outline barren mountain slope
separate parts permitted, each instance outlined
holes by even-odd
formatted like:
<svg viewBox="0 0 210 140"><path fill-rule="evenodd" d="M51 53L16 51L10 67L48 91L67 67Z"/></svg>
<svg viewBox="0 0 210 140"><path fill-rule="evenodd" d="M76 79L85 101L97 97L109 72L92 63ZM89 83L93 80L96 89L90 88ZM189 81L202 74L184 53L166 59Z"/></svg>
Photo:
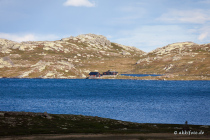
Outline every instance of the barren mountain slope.
<svg viewBox="0 0 210 140"><path fill-rule="evenodd" d="M144 52L134 47L126 46L115 43L111 43L107 38L101 35L89 34L86 34L75 37L64 38L57 41L38 41L22 42L20 43L4 39L0 39L0 77L6 77L29 78L73 78L86 77L90 71L96 71L103 72L109 70L115 70L122 73L124 72L131 71L136 62Z"/></svg>
<svg viewBox="0 0 210 140"><path fill-rule="evenodd" d="M121 73L133 73L166 74L210 77L210 44L204 44L200 45L192 42L185 42L170 44L164 47L156 49L152 52L146 53L136 48L115 43L111 43L107 38L101 35L89 34L84 34L76 37L63 38L63 39L56 41L38 41L22 42L20 43L4 39L0 39L0 77L34 78L85 78L90 71L96 71L103 72L109 70L115 70Z"/></svg>
<svg viewBox="0 0 210 140"><path fill-rule="evenodd" d="M161 48L156 49L153 51L146 54L141 55L141 58L137 61L136 66L134 71L137 73L154 73L167 74L188 75L202 75L206 76L210 75L210 44L201 44L203 45L196 44L192 42L180 42L182 43L177 43L171 44Z"/></svg>

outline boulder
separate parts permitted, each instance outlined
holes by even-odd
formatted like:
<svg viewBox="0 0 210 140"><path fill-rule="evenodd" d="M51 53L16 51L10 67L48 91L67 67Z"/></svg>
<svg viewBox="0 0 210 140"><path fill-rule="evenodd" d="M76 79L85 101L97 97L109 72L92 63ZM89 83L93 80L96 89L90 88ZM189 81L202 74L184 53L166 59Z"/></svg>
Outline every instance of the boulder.
<svg viewBox="0 0 210 140"><path fill-rule="evenodd" d="M9 54L12 50L8 48L4 47L0 50L2 53L6 53Z"/></svg>
<svg viewBox="0 0 210 140"><path fill-rule="evenodd" d="M77 38L73 38L74 42L75 41L79 40Z"/></svg>
<svg viewBox="0 0 210 140"><path fill-rule="evenodd" d="M12 48L13 49L19 49L20 45L21 44L14 44Z"/></svg>
<svg viewBox="0 0 210 140"><path fill-rule="evenodd" d="M105 36L92 34L83 34L76 37L76 38L80 39L82 43L83 42L87 42L91 44L96 44L104 46L110 46L111 44L112 43L108 40L107 39Z"/></svg>
<svg viewBox="0 0 210 140"><path fill-rule="evenodd" d="M47 118L48 119L52 119L52 117L46 112L44 112L43 117Z"/></svg>
<svg viewBox="0 0 210 140"><path fill-rule="evenodd" d="M62 38L61 41L65 42L70 40L70 38Z"/></svg>
<svg viewBox="0 0 210 140"><path fill-rule="evenodd" d="M47 78L50 77L55 76L55 73L51 71L50 71L43 77Z"/></svg>
<svg viewBox="0 0 210 140"><path fill-rule="evenodd" d="M124 52L123 50L122 55L131 55L129 52L125 51Z"/></svg>
<svg viewBox="0 0 210 140"><path fill-rule="evenodd" d="M0 113L0 117L4 117L5 115L5 113L1 112Z"/></svg>
<svg viewBox="0 0 210 140"><path fill-rule="evenodd" d="M9 58L11 57L5 56L7 57L0 58L0 68L7 67L12 67L14 65L11 59Z"/></svg>

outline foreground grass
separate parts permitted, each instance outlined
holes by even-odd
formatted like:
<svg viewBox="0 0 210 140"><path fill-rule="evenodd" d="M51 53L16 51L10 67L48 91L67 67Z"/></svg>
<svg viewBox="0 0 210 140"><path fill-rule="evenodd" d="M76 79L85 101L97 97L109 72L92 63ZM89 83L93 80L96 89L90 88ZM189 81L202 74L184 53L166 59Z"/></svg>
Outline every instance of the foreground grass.
<svg viewBox="0 0 210 140"><path fill-rule="evenodd" d="M43 113L19 112L6 112L0 111L0 136L12 136L23 135L46 134L73 134L77 133L79 134L83 133L88 134L130 134L165 133L169 133L173 135L174 131L180 132L183 130L189 130L198 132L203 131L205 136L209 135L210 131L209 126L192 125L170 124L144 124L128 122L104 118L88 116L78 115L51 114Z"/></svg>

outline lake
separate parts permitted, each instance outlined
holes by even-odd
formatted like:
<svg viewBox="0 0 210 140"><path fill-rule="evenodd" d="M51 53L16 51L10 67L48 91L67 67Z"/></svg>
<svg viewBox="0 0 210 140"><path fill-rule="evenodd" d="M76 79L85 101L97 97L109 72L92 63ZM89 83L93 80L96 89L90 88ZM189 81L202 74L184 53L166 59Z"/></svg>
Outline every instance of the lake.
<svg viewBox="0 0 210 140"><path fill-rule="evenodd" d="M184 124L187 120L189 124L210 125L210 81L173 81L139 80L108 80L100 79L96 80L84 79L0 79L0 111L16 111L39 112L45 112L57 114L77 114L102 117L141 123L161 123Z"/></svg>

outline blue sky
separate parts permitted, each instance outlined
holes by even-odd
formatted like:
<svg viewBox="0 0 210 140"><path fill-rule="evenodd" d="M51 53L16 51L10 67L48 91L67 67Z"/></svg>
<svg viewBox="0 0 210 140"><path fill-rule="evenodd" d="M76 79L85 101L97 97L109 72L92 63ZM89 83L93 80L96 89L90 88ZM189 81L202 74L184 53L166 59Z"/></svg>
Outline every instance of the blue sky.
<svg viewBox="0 0 210 140"><path fill-rule="evenodd" d="M206 43L210 43L210 0L0 0L0 38L4 38L17 41L57 40L65 37L76 36L80 34L94 33L106 36L111 41L125 45L134 46L144 51L148 52L160 47L173 43L178 42L190 41L201 44Z"/></svg>

